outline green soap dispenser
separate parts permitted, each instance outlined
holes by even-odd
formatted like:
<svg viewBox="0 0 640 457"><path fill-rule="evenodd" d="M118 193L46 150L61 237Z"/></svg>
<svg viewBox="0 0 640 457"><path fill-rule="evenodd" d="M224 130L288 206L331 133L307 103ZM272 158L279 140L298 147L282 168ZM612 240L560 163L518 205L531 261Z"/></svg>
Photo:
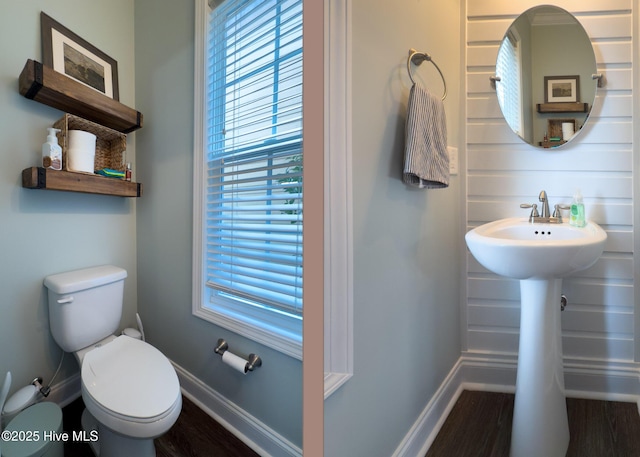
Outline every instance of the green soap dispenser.
<svg viewBox="0 0 640 457"><path fill-rule="evenodd" d="M571 226L582 227L586 226L585 211L582 194L578 188L573 196L573 200L571 205L570 214L570 218L569 222Z"/></svg>

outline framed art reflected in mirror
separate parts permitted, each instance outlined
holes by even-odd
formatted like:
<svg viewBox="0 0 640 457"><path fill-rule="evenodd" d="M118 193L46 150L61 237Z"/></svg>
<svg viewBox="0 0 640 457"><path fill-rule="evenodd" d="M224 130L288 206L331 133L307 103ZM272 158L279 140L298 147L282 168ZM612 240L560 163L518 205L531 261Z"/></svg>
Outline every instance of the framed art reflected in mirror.
<svg viewBox="0 0 640 457"><path fill-rule="evenodd" d="M544 76L544 99L545 103L580 102L579 82L580 78L578 74L571 76Z"/></svg>

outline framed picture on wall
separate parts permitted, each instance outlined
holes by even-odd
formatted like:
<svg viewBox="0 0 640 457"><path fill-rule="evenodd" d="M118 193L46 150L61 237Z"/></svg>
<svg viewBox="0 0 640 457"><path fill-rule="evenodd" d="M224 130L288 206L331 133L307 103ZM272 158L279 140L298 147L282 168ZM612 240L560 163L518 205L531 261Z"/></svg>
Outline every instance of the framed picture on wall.
<svg viewBox="0 0 640 457"><path fill-rule="evenodd" d="M577 102L580 100L579 91L579 77L577 74L572 76L544 76L544 93L545 103L564 102Z"/></svg>
<svg viewBox="0 0 640 457"><path fill-rule="evenodd" d="M43 12L41 12L41 24L42 56L43 64L115 100L119 100L117 62L112 58L86 41Z"/></svg>

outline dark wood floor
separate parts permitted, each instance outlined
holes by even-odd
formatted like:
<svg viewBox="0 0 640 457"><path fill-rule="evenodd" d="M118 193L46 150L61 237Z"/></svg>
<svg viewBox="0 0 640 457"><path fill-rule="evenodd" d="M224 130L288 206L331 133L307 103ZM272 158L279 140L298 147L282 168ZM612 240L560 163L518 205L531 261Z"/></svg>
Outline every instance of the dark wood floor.
<svg viewBox="0 0 640 457"><path fill-rule="evenodd" d="M514 400L514 395L508 394L464 391L455 405L425 457L507 457L509 453ZM567 406L571 439L566 457L640 457L640 417L636 403L610 402L568 398Z"/></svg>
<svg viewBox="0 0 640 457"><path fill-rule="evenodd" d="M163 436L155 440L157 457L257 457L256 453L185 397L183 397L183 404L181 413L175 425ZM84 406L81 398L63 408L63 429L68 432L81 430L80 419ZM93 457L93 454L87 443L71 442L65 443L65 457Z"/></svg>

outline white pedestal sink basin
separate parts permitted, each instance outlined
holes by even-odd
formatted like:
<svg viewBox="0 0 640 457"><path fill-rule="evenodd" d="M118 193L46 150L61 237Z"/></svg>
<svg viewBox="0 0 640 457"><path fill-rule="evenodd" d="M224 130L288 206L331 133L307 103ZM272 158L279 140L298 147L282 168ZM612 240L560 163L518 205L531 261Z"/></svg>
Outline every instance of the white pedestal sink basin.
<svg viewBox="0 0 640 457"><path fill-rule="evenodd" d="M485 224L468 232L465 237L469 249L476 259L486 268L497 274L520 280L521 304L520 337L514 413L510 457L564 457L569 443L569 432L565 400L560 317L560 303L562 278L573 273L587 268L595 263L602 253L607 236L603 229L593 222L588 222L585 228L574 227L567 224L532 223L522 218L508 218Z"/></svg>

